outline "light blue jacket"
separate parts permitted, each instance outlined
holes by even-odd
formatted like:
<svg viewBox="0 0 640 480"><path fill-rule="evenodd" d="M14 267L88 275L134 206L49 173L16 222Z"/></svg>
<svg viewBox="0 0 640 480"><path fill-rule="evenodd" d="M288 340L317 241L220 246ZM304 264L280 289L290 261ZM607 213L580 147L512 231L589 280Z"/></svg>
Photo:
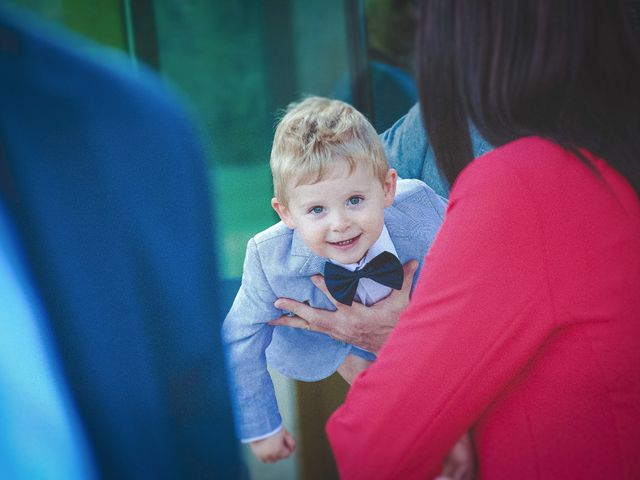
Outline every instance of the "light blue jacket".
<svg viewBox="0 0 640 480"><path fill-rule="evenodd" d="M282 326L274 327L265 323L284 314L273 305L277 298L284 297L308 303L312 306L335 311L332 303L311 283L310 276L322 273L326 259L315 255L305 246L297 234L281 222L254 236L248 243L241 287L223 324L223 337L225 344L238 433L243 440L264 435L275 430L281 423L272 382L267 370L267 364L286 376L303 381L317 381L334 373L350 352L374 359L374 355L320 333ZM413 258L421 262L415 278L419 272L425 255L443 219L446 201L420 180L398 180L394 204L385 210L385 223L402 264Z"/></svg>

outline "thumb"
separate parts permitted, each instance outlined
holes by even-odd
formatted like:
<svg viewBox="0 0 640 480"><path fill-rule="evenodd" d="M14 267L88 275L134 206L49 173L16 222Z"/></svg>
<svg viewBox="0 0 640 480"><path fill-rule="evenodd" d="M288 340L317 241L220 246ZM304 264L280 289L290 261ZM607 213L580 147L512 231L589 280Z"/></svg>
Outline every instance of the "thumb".
<svg viewBox="0 0 640 480"><path fill-rule="evenodd" d="M417 260L411 260L403 265L404 276L403 285L400 292L404 293L409 294L411 290L414 276L419 264Z"/></svg>
<svg viewBox="0 0 640 480"><path fill-rule="evenodd" d="M285 434L284 439L284 443L285 445L288 449L290 453L294 451L296 446L296 443L292 435L287 431Z"/></svg>
<svg viewBox="0 0 640 480"><path fill-rule="evenodd" d="M312 283L319 289L320 289L336 308L338 308L339 304L337 300L332 296L327 287L323 276L319 274L315 274L311 278Z"/></svg>

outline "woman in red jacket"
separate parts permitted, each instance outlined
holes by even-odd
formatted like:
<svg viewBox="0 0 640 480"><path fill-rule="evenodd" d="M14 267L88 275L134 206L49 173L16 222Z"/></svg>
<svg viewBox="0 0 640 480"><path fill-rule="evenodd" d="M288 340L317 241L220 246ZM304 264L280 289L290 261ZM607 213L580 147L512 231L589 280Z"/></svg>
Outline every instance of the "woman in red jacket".
<svg viewBox="0 0 640 480"><path fill-rule="evenodd" d="M640 136L640 53L624 0L426 0L422 3L418 61L420 94L425 123L440 166L453 186L446 217L409 304L374 364L356 378L344 405L331 417L327 429L342 478L391 479L431 478L440 473L445 455L462 433L470 429L476 449L479 477L491 479L640 478ZM497 149L472 161L467 119Z"/></svg>

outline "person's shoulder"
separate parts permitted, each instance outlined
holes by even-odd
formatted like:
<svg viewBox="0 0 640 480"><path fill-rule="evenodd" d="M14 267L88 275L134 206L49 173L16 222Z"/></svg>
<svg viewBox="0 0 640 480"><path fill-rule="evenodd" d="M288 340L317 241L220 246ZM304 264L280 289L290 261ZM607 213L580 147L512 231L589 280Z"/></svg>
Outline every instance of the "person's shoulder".
<svg viewBox="0 0 640 480"><path fill-rule="evenodd" d="M564 182L563 167L575 161L575 155L552 141L539 137L524 137L505 144L473 160L460 174L454 184L457 194L474 190L489 192L525 193L522 188L525 184L533 189L537 185L552 182ZM455 196L452 191L451 199Z"/></svg>
<svg viewBox="0 0 640 480"><path fill-rule="evenodd" d="M529 136L514 140L481 156L480 158L493 158L501 160L516 159L518 164L529 161L539 164L550 157L566 156L567 150L558 144L548 139L536 136Z"/></svg>
<svg viewBox="0 0 640 480"><path fill-rule="evenodd" d="M140 63L134 67L130 58L118 50L104 46L24 12L13 11L0 11L0 30L9 43L14 42L22 47L8 52L17 57L29 55L30 68L25 81L37 83L44 77L48 80L48 89L59 89L61 96L73 91L73 97L78 102L82 99L94 112L104 110L103 122L112 117L118 122L117 112L122 110L129 118L137 112L146 118L153 117L158 113L180 117L186 116L182 110L182 100L153 72Z"/></svg>
<svg viewBox="0 0 640 480"><path fill-rule="evenodd" d="M288 258L292 252L294 235L294 230L287 227L284 223L280 221L253 236L249 241L248 250L254 249L260 258L262 263L267 262L276 262Z"/></svg>
<svg viewBox="0 0 640 480"><path fill-rule="evenodd" d="M393 205L394 207L402 209L408 206L426 206L440 210L446 205L446 200L438 194L423 181L416 179L409 179L399 178L396 187L396 193Z"/></svg>
<svg viewBox="0 0 640 480"><path fill-rule="evenodd" d="M411 178L401 178L399 177L397 181L396 188L396 200L412 195L423 190L428 187L425 182L417 179Z"/></svg>
<svg viewBox="0 0 640 480"><path fill-rule="evenodd" d="M309 254L299 238L295 236L295 231L289 228L282 222L278 222L255 235L248 241L243 276L243 282L250 281L255 284L256 279L262 278L264 282L271 284L278 284L280 288L286 290L291 284L291 278L295 278L297 273L306 260Z"/></svg>
<svg viewBox="0 0 640 480"><path fill-rule="evenodd" d="M423 144L425 143L426 136L422 125L422 121L419 104L417 102L408 112L397 120L390 128L383 132L380 136L383 146L387 149L396 144L396 136L399 140L406 141L416 141Z"/></svg>
<svg viewBox="0 0 640 480"><path fill-rule="evenodd" d="M293 236L293 230L289 228L281 221L280 221L254 235L252 239L257 245L272 245L285 242L290 243L291 239Z"/></svg>
<svg viewBox="0 0 640 480"><path fill-rule="evenodd" d="M514 209L517 204L549 204L560 199L566 188L582 179L584 167L573 153L552 141L538 137L525 137L505 144L477 158L464 168L454 183L449 199L450 207L454 205L462 198L474 198L496 209Z"/></svg>
<svg viewBox="0 0 640 480"><path fill-rule="evenodd" d="M385 210L385 222L395 243L398 238L412 239L417 238L423 238L429 240L424 244L428 245L443 221L447 204L446 200L438 195L422 181L414 179L399 179L397 183L396 194L393 205Z"/></svg>

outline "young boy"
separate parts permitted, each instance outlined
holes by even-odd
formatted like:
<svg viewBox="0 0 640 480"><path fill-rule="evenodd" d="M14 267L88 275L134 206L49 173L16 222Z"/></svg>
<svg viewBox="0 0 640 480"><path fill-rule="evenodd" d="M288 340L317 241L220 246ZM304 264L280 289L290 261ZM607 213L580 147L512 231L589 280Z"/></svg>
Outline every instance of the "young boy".
<svg viewBox="0 0 640 480"><path fill-rule="evenodd" d="M273 207L282 221L255 236L248 244L241 287L223 324L223 338L226 345L229 371L239 434L243 443L250 443L253 454L266 463L289 457L295 447L293 438L282 425L267 364L287 376L304 381L317 381L334 373L351 354L361 361L374 361L373 354L320 333L287 327L274 327L266 323L284 314L273 305L279 297L292 298L315 307L335 310L334 304L309 280L312 275L322 273L334 298L349 305L354 299L369 306L402 286L402 265L413 258L419 261L418 275L424 257L442 221L446 205L444 200L419 180L398 180L395 170L389 168L380 140L371 124L351 106L340 101L311 97L291 106L276 129L270 161L274 184Z"/></svg>

